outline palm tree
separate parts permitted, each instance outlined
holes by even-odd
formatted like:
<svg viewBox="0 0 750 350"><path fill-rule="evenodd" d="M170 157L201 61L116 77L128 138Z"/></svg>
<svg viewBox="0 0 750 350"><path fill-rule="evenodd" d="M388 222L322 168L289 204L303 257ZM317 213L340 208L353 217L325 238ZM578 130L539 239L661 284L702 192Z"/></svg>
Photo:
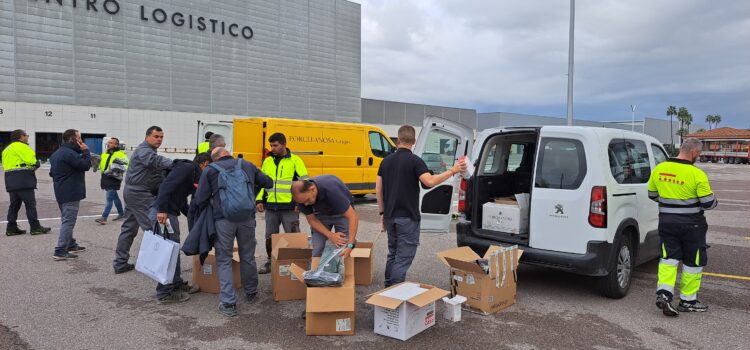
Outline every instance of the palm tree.
<svg viewBox="0 0 750 350"><path fill-rule="evenodd" d="M692 122L692 117L690 117L690 114L686 107L680 107L677 114L677 118L680 123L680 131L679 129L678 133L680 136L680 141L682 144L683 138L683 137L686 133L683 132L683 129L685 129L685 124L687 124L688 120L688 118L690 118L690 122Z"/></svg>
<svg viewBox="0 0 750 350"><path fill-rule="evenodd" d="M671 145L674 145L673 136L674 135L672 117L677 115L677 110L675 106L669 106L666 112L666 115L670 117L670 137Z"/></svg>
<svg viewBox="0 0 750 350"><path fill-rule="evenodd" d="M709 130L711 130L711 124L715 122L715 118L714 116L709 114L710 115L706 115L705 119L706 123L708 123Z"/></svg>
<svg viewBox="0 0 750 350"><path fill-rule="evenodd" d="M713 122L715 127L718 127L718 125L722 120L721 121L721 116L719 114L715 114L714 117Z"/></svg>

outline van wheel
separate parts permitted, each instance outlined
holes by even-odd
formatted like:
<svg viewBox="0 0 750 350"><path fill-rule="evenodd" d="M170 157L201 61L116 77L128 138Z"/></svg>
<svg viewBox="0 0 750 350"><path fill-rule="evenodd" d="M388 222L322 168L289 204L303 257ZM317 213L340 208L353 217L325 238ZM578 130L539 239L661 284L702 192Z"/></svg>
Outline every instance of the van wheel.
<svg viewBox="0 0 750 350"><path fill-rule="evenodd" d="M599 278L599 288L601 293L605 296L611 298L618 299L627 295L631 282L635 259L631 241L628 235L623 234L618 241L615 251L616 255L608 269L608 275Z"/></svg>

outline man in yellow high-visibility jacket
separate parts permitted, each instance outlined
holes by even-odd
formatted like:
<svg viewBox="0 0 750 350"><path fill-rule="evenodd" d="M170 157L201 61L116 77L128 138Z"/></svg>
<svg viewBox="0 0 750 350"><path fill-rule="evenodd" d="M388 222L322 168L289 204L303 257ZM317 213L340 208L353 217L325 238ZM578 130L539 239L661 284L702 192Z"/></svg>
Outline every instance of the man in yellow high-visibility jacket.
<svg viewBox="0 0 750 350"><path fill-rule="evenodd" d="M666 316L678 316L679 312L705 312L708 307L697 299L697 293L700 289L702 270L707 262L706 242L707 224L703 211L716 208L717 201L710 187L706 174L693 165L699 157L702 150L702 143L696 139L687 139L681 145L679 155L656 166L651 174L648 186L648 196L659 203L659 224L658 229L661 242L662 257L658 267L657 297L656 304ZM680 260L683 266L680 289L680 302L675 309L672 302L678 267Z"/></svg>
<svg viewBox="0 0 750 350"><path fill-rule="evenodd" d="M28 144L29 136L24 130L18 129L12 131L10 136L11 142L2 152L2 163L4 170L5 186L10 198L7 216L7 222L6 235L11 236L27 233L17 226L18 213L22 204L26 206L26 215L30 225L32 235L42 234L50 232L50 228L41 226L37 216L35 194L37 183L35 172L40 165L35 153Z"/></svg>
<svg viewBox="0 0 750 350"><path fill-rule="evenodd" d="M207 153L208 152L210 147L209 144L209 140L214 133L210 131L209 131L205 133L205 141L202 142L198 144L197 150L197 154L203 153Z"/></svg>
<svg viewBox="0 0 750 350"><path fill-rule="evenodd" d="M271 235L279 232L280 225L284 227L284 232L299 232L299 215L295 204L292 199L291 189L293 181L308 179L308 174L304 162L287 148L285 135L281 133L274 133L268 139L271 150L270 155L263 162L261 171L272 179L275 187L268 189L262 189L257 196L256 205L258 212L265 212L266 231L265 235L268 260L259 270L259 274L268 274L271 269Z"/></svg>
<svg viewBox="0 0 750 350"><path fill-rule="evenodd" d="M99 167L101 174L100 186L106 193L106 200L104 209L101 217L94 220L101 225L106 224L113 205L117 208L118 216L112 221L118 221L124 219L124 212L122 204L118 194L123 178L129 160L125 152L120 149L120 142L118 138L112 137L107 143L107 151L102 155Z"/></svg>

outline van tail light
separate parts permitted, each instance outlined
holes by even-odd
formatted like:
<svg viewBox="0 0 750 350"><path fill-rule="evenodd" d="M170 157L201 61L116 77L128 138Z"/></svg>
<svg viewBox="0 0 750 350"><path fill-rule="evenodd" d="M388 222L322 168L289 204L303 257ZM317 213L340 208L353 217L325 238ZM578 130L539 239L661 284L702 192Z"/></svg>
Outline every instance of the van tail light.
<svg viewBox="0 0 750 350"><path fill-rule="evenodd" d="M596 186L592 188L591 194L590 205L589 222L593 227L602 228L607 228L607 195L605 186Z"/></svg>
<svg viewBox="0 0 750 350"><path fill-rule="evenodd" d="M464 213L465 213L466 207L466 200L467 180L463 178L462 178L460 182L460 184L458 194L458 211Z"/></svg>

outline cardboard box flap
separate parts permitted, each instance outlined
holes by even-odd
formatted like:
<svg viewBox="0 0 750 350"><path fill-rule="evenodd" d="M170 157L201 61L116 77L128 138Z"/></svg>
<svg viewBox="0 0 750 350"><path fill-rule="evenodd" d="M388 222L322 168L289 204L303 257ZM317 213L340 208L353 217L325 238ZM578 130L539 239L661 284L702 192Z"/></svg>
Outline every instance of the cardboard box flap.
<svg viewBox="0 0 750 350"><path fill-rule="evenodd" d="M309 248L308 233L286 233L284 234L274 234L271 236L272 240L272 255L274 258L278 258L278 252L280 248Z"/></svg>
<svg viewBox="0 0 750 350"><path fill-rule="evenodd" d="M312 257L312 249L308 248L297 248L283 247L279 247L276 254L274 256L276 260L286 260L309 259Z"/></svg>
<svg viewBox="0 0 750 350"><path fill-rule="evenodd" d="M432 287L425 292L418 295L408 300L408 302L416 306L421 308L450 294L450 292L440 289L441 288Z"/></svg>
<svg viewBox="0 0 750 350"><path fill-rule="evenodd" d="M504 248L496 246L491 246L484 257L489 261L489 267L490 269L489 274L490 278L494 278L499 275L495 268L500 267L500 273L502 273L503 265L510 271L517 270L519 264L520 258L523 253L521 249L516 248L506 252L504 258L502 252L499 252ZM497 253L497 265L495 262L496 259L492 256ZM505 266L503 263L503 259L505 259Z"/></svg>
<svg viewBox="0 0 750 350"><path fill-rule="evenodd" d="M358 247L353 249L350 255L355 258L368 258L371 256L371 252L372 252L371 248L360 248Z"/></svg>
<svg viewBox="0 0 750 350"><path fill-rule="evenodd" d="M466 261L458 260L448 257L445 258L448 265L452 268L468 272L471 272L481 274L485 274L485 271L474 261Z"/></svg>
<svg viewBox="0 0 750 350"><path fill-rule="evenodd" d="M359 248L368 248L372 249L374 246L374 242L358 241L357 240L356 247Z"/></svg>
<svg viewBox="0 0 750 350"><path fill-rule="evenodd" d="M473 261L480 258L479 254L478 256L470 247L463 246L465 247L459 247L437 253L437 255L441 260L444 264L450 267L451 265L447 262L446 258L451 258L455 260L464 261Z"/></svg>
<svg viewBox="0 0 750 350"><path fill-rule="evenodd" d="M315 313L320 312L351 312L355 311L355 299L353 289L352 287L316 287L307 289L307 312L311 312Z"/></svg>
<svg viewBox="0 0 750 350"><path fill-rule="evenodd" d="M382 290L378 292L373 294L372 294L366 303L372 305L382 307L393 310L397 309L403 302L403 301L396 299L384 296L377 294L382 292Z"/></svg>
<svg viewBox="0 0 750 350"><path fill-rule="evenodd" d="M305 268L300 266L295 263L292 263L289 269L291 274L296 277L297 281L303 285L306 285L303 278L303 275L306 270Z"/></svg>

